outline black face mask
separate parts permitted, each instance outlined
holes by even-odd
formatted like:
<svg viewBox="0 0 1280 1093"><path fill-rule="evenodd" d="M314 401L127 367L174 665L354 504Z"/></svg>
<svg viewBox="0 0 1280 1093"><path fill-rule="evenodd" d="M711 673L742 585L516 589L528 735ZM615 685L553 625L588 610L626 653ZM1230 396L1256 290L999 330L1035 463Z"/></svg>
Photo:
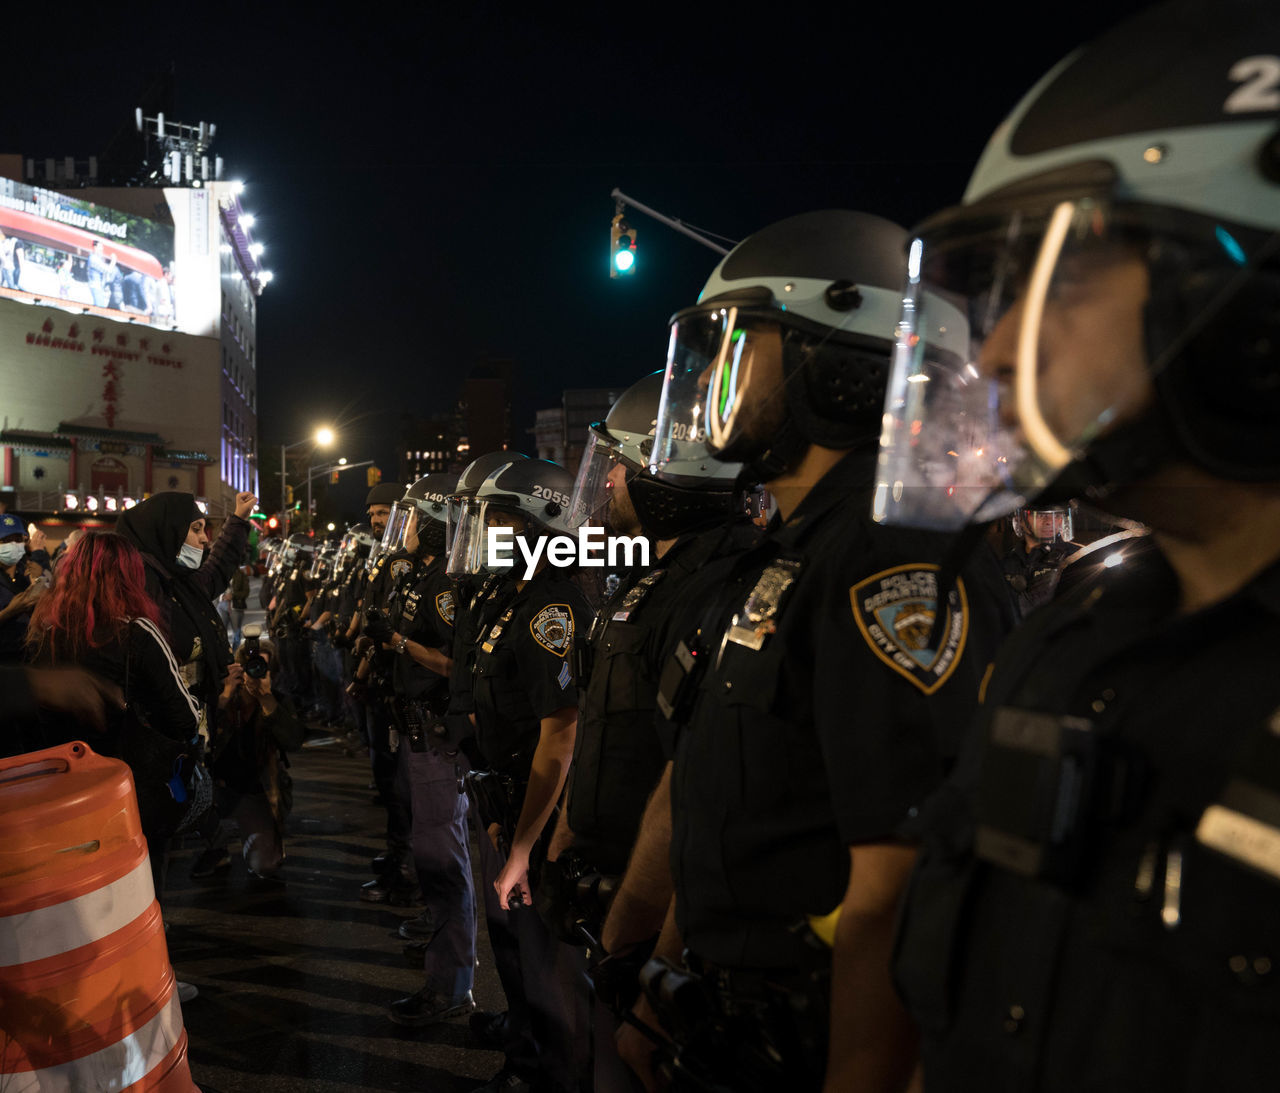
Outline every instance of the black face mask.
<svg viewBox="0 0 1280 1093"><path fill-rule="evenodd" d="M438 521L429 519L421 520L418 532L418 554L426 556L437 556L443 553L445 548L446 530L444 525Z"/></svg>

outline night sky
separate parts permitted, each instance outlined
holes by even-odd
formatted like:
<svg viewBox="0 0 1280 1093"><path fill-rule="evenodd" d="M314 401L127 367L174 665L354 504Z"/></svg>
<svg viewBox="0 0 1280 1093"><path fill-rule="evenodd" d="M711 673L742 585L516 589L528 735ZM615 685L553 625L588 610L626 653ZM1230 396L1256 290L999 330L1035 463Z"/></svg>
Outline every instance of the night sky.
<svg viewBox="0 0 1280 1093"><path fill-rule="evenodd" d="M861 208L909 224L956 199L990 131L1050 64L1142 3L907 4L879 3L774 5L771 19L728 5L573 9L476 3L404 9L352 4L339 19L299 5L188 7L217 21L175 29L176 6L123 8L96 34L85 28L76 56L36 65L42 46L20 51L10 23L9 80L0 114L0 150L41 157L95 154L124 125L153 73L171 61L177 66L177 120L217 122L215 151L248 187L242 198L275 279L260 301L258 343L261 444L298 440L323 420L342 427L341 455L391 465L396 412L447 410L466 364L489 355L516 360L515 443L528 448L534 409L557 404L563 387L624 385L663 365L668 315L692 302L718 256L641 215L630 215L638 231L637 274L626 280L607 277L613 186L667 214L736 240L788 214L829 207Z"/></svg>

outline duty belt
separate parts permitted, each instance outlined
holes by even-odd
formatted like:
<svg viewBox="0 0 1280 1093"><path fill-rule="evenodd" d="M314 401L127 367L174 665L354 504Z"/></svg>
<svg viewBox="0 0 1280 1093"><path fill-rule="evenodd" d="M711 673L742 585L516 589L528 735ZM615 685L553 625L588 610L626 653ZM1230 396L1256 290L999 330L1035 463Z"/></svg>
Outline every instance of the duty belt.
<svg viewBox="0 0 1280 1093"><path fill-rule="evenodd" d="M686 953L689 968L678 968L661 959L650 961L641 973L641 985L661 1022L676 1044L667 1072L676 1089L705 1090L722 1087L753 1093L783 1089L820 1089L826 1065L829 1012L829 971L806 975L785 970L767 971L723 968Z"/></svg>

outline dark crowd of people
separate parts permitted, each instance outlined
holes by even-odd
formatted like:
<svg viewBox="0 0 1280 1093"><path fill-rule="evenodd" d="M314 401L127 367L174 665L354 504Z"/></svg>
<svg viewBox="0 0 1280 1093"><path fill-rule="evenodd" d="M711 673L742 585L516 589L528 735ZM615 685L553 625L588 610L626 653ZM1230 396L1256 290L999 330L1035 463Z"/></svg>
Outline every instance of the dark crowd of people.
<svg viewBox="0 0 1280 1093"><path fill-rule="evenodd" d="M211 600L229 588L244 527L232 517L209 553L185 495L163 495L126 514L117 537L88 535L67 552L48 591L12 536L0 536L7 594L0 625L31 609L18 641L39 666L85 666L120 687L131 655L152 726L176 738L222 724L240 727L216 760L220 820L258 832L253 869L279 867L273 809L288 790L275 754L297 744L282 709L305 708L368 758L386 814L386 846L359 898L424 908L400 933L423 961L422 990L390 1005L390 1020L415 1027L466 1016L473 1041L505 1055L486 1091L1270 1089L1280 981L1280 677L1273 670L1280 618L1280 22L1272 4L1178 0L1149 10L1076 54L1037 85L991 139L962 202L908 231L867 211L806 212L766 227L736 246L670 324L666 368L633 384L594 427L577 473L509 450L484 454L461 471L371 490L367 519L334 545L297 537L273 544L262 594L270 623L231 656ZM507 1000L504 1013L474 1012L475 929L482 918ZM554 547L586 526L651 549L601 566Z"/></svg>

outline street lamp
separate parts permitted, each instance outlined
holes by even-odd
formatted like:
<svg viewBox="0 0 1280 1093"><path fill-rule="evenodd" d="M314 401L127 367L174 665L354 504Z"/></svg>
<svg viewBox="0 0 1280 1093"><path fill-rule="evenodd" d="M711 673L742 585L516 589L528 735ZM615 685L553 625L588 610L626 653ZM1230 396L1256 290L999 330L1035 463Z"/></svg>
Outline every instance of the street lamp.
<svg viewBox="0 0 1280 1093"><path fill-rule="evenodd" d="M289 521L287 505L287 473L286 452L292 449L309 443L315 446L326 447L332 445L335 439L334 431L329 427L325 426L317 429L312 436L291 444L281 444L281 509L285 522L284 536L288 536ZM308 498L308 518L310 518L310 498ZM308 479L308 490L310 486L310 479Z"/></svg>

